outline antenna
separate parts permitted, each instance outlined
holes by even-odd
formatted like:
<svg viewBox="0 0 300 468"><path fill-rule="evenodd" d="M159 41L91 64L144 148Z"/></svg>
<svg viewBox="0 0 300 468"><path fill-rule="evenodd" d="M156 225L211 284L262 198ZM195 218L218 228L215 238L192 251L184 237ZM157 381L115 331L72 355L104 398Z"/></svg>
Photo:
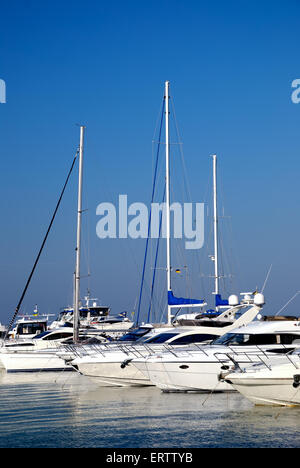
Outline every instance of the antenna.
<svg viewBox="0 0 300 468"><path fill-rule="evenodd" d="M262 289L261 293L263 293L267 283L271 270L273 266L272 264L271 264L269 269L264 283Z"/></svg>

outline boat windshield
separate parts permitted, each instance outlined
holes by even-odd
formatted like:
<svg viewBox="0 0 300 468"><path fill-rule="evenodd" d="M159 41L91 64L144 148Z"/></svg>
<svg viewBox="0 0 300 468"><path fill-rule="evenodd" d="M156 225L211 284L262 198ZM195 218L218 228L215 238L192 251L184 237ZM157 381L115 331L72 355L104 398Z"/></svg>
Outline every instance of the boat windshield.
<svg viewBox="0 0 300 468"><path fill-rule="evenodd" d="M224 345L229 346L233 345L238 346L252 345L273 344L279 344L277 338L277 334L254 334L232 333L228 333L218 338L211 343L213 345Z"/></svg>
<svg viewBox="0 0 300 468"><path fill-rule="evenodd" d="M139 328L134 331L129 332L120 337L118 341L136 341L138 340L149 332L151 330L148 328Z"/></svg>
<svg viewBox="0 0 300 468"><path fill-rule="evenodd" d="M40 339L42 339L43 338L50 333L52 332L50 331L45 331L41 333L40 333L32 338L35 340Z"/></svg>
<svg viewBox="0 0 300 468"><path fill-rule="evenodd" d="M299 335L291 333L280 333L258 334L229 333L228 333L213 341L210 345L242 346L253 345L274 345L278 344L284 345L297 344L299 341Z"/></svg>
<svg viewBox="0 0 300 468"><path fill-rule="evenodd" d="M141 342L143 342L142 341L148 344L149 343L163 343L172 338L178 335L178 333L160 333L160 334L150 337L144 337L144 339L138 341Z"/></svg>
<svg viewBox="0 0 300 468"><path fill-rule="evenodd" d="M34 334L38 334L46 330L47 324L46 322L31 322L25 323L27 322L23 323L19 323L17 326L17 331L16 333L20 335Z"/></svg>

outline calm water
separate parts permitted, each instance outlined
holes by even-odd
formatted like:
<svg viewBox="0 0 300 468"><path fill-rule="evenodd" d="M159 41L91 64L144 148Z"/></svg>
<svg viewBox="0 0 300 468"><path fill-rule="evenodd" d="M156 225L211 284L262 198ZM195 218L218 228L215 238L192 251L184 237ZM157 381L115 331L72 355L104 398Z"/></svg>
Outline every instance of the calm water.
<svg viewBox="0 0 300 468"><path fill-rule="evenodd" d="M207 395L194 393L188 394L163 394L156 387L140 388L98 388L85 377L75 373L1 374L0 373L0 444L0 448L26 447L43 448L50 447L81 448L161 448L266 447L300 447L300 408L273 408L255 407L237 393Z"/></svg>

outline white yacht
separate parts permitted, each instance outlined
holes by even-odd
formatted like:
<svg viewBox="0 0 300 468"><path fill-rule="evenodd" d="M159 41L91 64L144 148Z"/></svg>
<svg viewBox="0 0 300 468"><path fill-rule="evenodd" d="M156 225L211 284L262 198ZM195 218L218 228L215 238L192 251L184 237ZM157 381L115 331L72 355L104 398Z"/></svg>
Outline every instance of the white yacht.
<svg viewBox="0 0 300 468"><path fill-rule="evenodd" d="M125 312L123 312L117 315L110 315L111 310L109 306L103 306L99 304L97 299L89 297L89 295L84 298L84 302L79 309L79 315L80 327L92 327L104 333L113 338L119 338L128 330L133 326L133 322L128 319ZM74 307L65 307L59 314L57 318L49 327L49 329L55 329L63 326L67 324L73 325L74 313Z"/></svg>
<svg viewBox="0 0 300 468"><path fill-rule="evenodd" d="M262 294L245 293L242 301L235 295L230 296L228 300L222 300L219 289L219 283L220 275L218 267L218 227L217 202L216 155L213 156L214 202L214 254L212 258L214 262L214 276L215 288L214 293L216 304L216 317L211 318L202 314L195 314L183 317L174 315L174 311L190 308L196 310L207 305L204 300L178 297L174 296L171 281L171 275L172 269L171 265L170 208L170 162L169 107L169 84L168 80L165 84L164 103L166 145L165 143L166 159L165 188L166 210L166 248L167 300L167 325L173 329L170 333L178 336L173 341L161 336L153 339L157 342L158 338L166 343L175 345L179 344L179 338L180 326L186 326L185 330L190 334L190 343L205 343L223 335L238 326L244 325L254 320L264 304L264 298ZM134 345L128 354L123 349L106 354L101 350L97 353L78 357L73 363L83 373L103 384L125 385L149 384L149 377L144 378L139 369L135 369L130 362L132 358L136 356L137 349ZM143 357L152 353L155 342L148 341L141 352ZM188 339L184 335L183 340ZM242 315L237 317L242 311ZM188 328L192 326L192 330Z"/></svg>
<svg viewBox="0 0 300 468"><path fill-rule="evenodd" d="M145 357L150 355L163 349L166 344L171 344L174 346L182 346L201 341L205 335L196 327L174 327L168 328L160 327L154 329L133 343L128 344L121 340L108 345L87 347L83 347L82 352L77 346L75 351L78 356L71 361L71 365L82 374L88 377L100 386L144 386L153 385L150 380L143 375L137 368L131 365L132 358L141 357ZM61 350L61 356L65 352Z"/></svg>
<svg viewBox="0 0 300 468"><path fill-rule="evenodd" d="M51 371L55 372L60 371L68 371L72 370L56 353L57 349L51 348L48 349L32 351L19 351L7 350L0 353L0 368L8 372L32 372Z"/></svg>
<svg viewBox="0 0 300 468"><path fill-rule="evenodd" d="M293 353L289 353L283 356L272 356L246 368L236 364L234 372L230 370L225 377L225 381L256 405L287 406L300 406L300 349L296 349Z"/></svg>
<svg viewBox="0 0 300 468"><path fill-rule="evenodd" d="M13 329L8 332L8 339L30 339L41 333L42 333L48 329L48 324L50 315L40 314L36 311L37 312L32 314L26 315L19 315L17 320Z"/></svg>
<svg viewBox="0 0 300 468"><path fill-rule="evenodd" d="M282 353L286 353L297 348L300 343L300 320L288 320L256 321L246 326L234 329L208 345L198 347L198 349L170 349L145 358L140 357L132 360L131 364L144 374L151 382L164 391L230 391L234 390L230 383L220 379L220 374L234 365L233 361L244 367L260 361L264 357Z"/></svg>
<svg viewBox="0 0 300 468"><path fill-rule="evenodd" d="M58 353L61 347L73 343L73 328L67 327L63 327L53 330L48 330L27 340L23 339L9 340L3 341L0 347L0 368L4 369L8 372L48 371L69 370L75 370L66 365L65 361L61 359ZM98 330L97 334L89 333L85 330L79 331L79 339L81 343L90 342L103 343L109 341L104 337L100 337Z"/></svg>
<svg viewBox="0 0 300 468"><path fill-rule="evenodd" d="M176 326L154 329L135 342L126 347L126 340L120 340L107 346L97 346L89 347L89 351L85 347L81 353L78 347L74 351L78 356L72 361L72 365L81 373L96 381L99 385L104 386L110 385L119 386L154 385L150 378L138 366L131 364L137 362L148 362L148 357L158 352L162 352L166 349L165 346L168 345L175 349L189 346L195 344L204 346L206 344L210 343L212 339L219 337L229 332L239 326L245 325L253 320L260 311L262 306L256 305L254 303L255 298L250 300L249 298L238 306L239 310L246 308L248 309L237 319L230 322L220 320L220 317L203 321L201 326L199 321L198 326ZM233 316L237 311L237 306L235 306Z"/></svg>

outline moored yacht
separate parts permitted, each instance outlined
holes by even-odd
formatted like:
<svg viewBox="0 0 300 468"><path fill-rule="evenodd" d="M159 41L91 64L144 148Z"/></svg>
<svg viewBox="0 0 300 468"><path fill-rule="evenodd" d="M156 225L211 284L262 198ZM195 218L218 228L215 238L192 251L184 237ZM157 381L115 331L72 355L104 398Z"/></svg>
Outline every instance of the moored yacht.
<svg viewBox="0 0 300 468"><path fill-rule="evenodd" d="M84 299L84 304L79 307L79 319L80 327L92 327L97 329L101 332L105 332L109 336L113 338L118 338L133 326L133 322L128 319L125 311L117 315L111 315L109 306L103 306L97 303L97 299L86 296ZM59 314L57 318L49 327L49 329L53 329L64 326L66 324L73 325L74 317L74 307L65 307Z"/></svg>
<svg viewBox="0 0 300 468"><path fill-rule="evenodd" d="M270 356L266 359L245 368L243 366L235 364L235 368L224 376L225 381L244 396L256 405L279 406L300 406L300 350L299 348L292 353L289 353L283 356Z"/></svg>
<svg viewBox="0 0 300 468"><path fill-rule="evenodd" d="M77 346L75 352L78 356L69 363L74 367L82 374L88 377L100 386L142 386L155 385L147 378L135 367L131 365L132 358L141 357L145 357L161 350L168 344L174 346L185 346L202 341L205 336L197 327L159 327L150 331L136 341L129 344L122 340L111 343L112 344L87 347L83 347L82 352ZM65 352L61 350L61 356ZM205 338L209 338L208 334Z"/></svg>
<svg viewBox="0 0 300 468"><path fill-rule="evenodd" d="M90 351L84 348L82 354L77 346L74 352L78 355L71 363L81 373L96 381L99 385L104 386L110 385L117 386L155 385L148 376L139 366L133 365L136 362L143 363L147 362L149 356L159 352L163 352L168 345L174 349L191 346L195 344L198 346L210 343L212 339L219 337L230 331L236 327L249 323L254 319L261 309L262 305L258 305L254 304L255 299L245 299L239 306L235 306L233 316L234 316L238 309L248 308L237 320L230 322L222 322L219 317L213 321L213 319L203 321L202 325L194 326L174 326L155 328L147 333L139 339L127 346L124 338L108 345L91 346Z"/></svg>
<svg viewBox="0 0 300 468"><path fill-rule="evenodd" d="M144 358L140 357L132 360L131 364L143 373L151 382L164 391L234 391L232 385L226 381L220 379L220 374L234 365L232 360L246 367L260 361L264 357L288 352L297 348L300 341L300 321L296 319L288 320L256 321L246 326L234 329L206 346L201 346L196 349L177 350L172 349Z"/></svg>
<svg viewBox="0 0 300 468"><path fill-rule="evenodd" d="M61 371L68 371L72 370L56 353L57 349L51 348L42 350L30 351L2 350L0 354L0 369L4 369L7 372L22 372Z"/></svg>
<svg viewBox="0 0 300 468"><path fill-rule="evenodd" d="M67 327L62 327L54 330L47 330L40 334L36 335L32 338L27 340L23 339L8 340L4 340L0 348L0 368L4 369L8 372L48 371L75 370L66 365L65 361L61 359L58 353L61 347L68 345L73 343L73 328ZM102 343L109 341L100 334L98 330L88 330L79 330L79 343Z"/></svg>
<svg viewBox="0 0 300 468"><path fill-rule="evenodd" d="M38 314L37 309L35 314L29 315L19 315L19 317L16 321L14 328L8 332L8 339L15 339L19 340L26 339L30 339L36 336L41 333L45 332L48 328L48 324L50 315L42 314Z"/></svg>
<svg viewBox="0 0 300 468"><path fill-rule="evenodd" d="M166 171L165 176L166 248L167 300L167 325L173 329L170 333L178 335L182 326L186 326L185 331L191 334L189 343L199 343L203 344L223 335L238 326L244 325L252 321L260 311L264 304L264 298L262 294L245 293L241 302L236 295L230 296L228 300L222 300L219 289L219 280L221 276L218 267L218 230L216 164L216 155L213 156L214 180L214 254L212 258L214 262L214 272L215 286L214 293L216 306L213 317L204 313L203 309L207 305L204 300L181 297L176 297L173 293L171 282L171 274L172 270L171 261L170 210L170 152L169 123L169 81L165 85L164 103L165 125L165 135L166 139L165 152ZM129 353L119 349L107 354L101 350L88 355L78 357L73 363L84 374L104 384L124 385L124 381L128 385L144 382L148 385L150 378L145 379L139 369L134 369L131 363L132 359L137 356L137 349L134 344ZM143 345L142 358L152 353L156 342L150 340ZM202 313L190 314L183 317L176 315L176 311L189 308L200 309ZM179 335L173 341L158 336L152 340L160 339L163 346L167 345L179 346ZM183 341L187 339L185 335Z"/></svg>

